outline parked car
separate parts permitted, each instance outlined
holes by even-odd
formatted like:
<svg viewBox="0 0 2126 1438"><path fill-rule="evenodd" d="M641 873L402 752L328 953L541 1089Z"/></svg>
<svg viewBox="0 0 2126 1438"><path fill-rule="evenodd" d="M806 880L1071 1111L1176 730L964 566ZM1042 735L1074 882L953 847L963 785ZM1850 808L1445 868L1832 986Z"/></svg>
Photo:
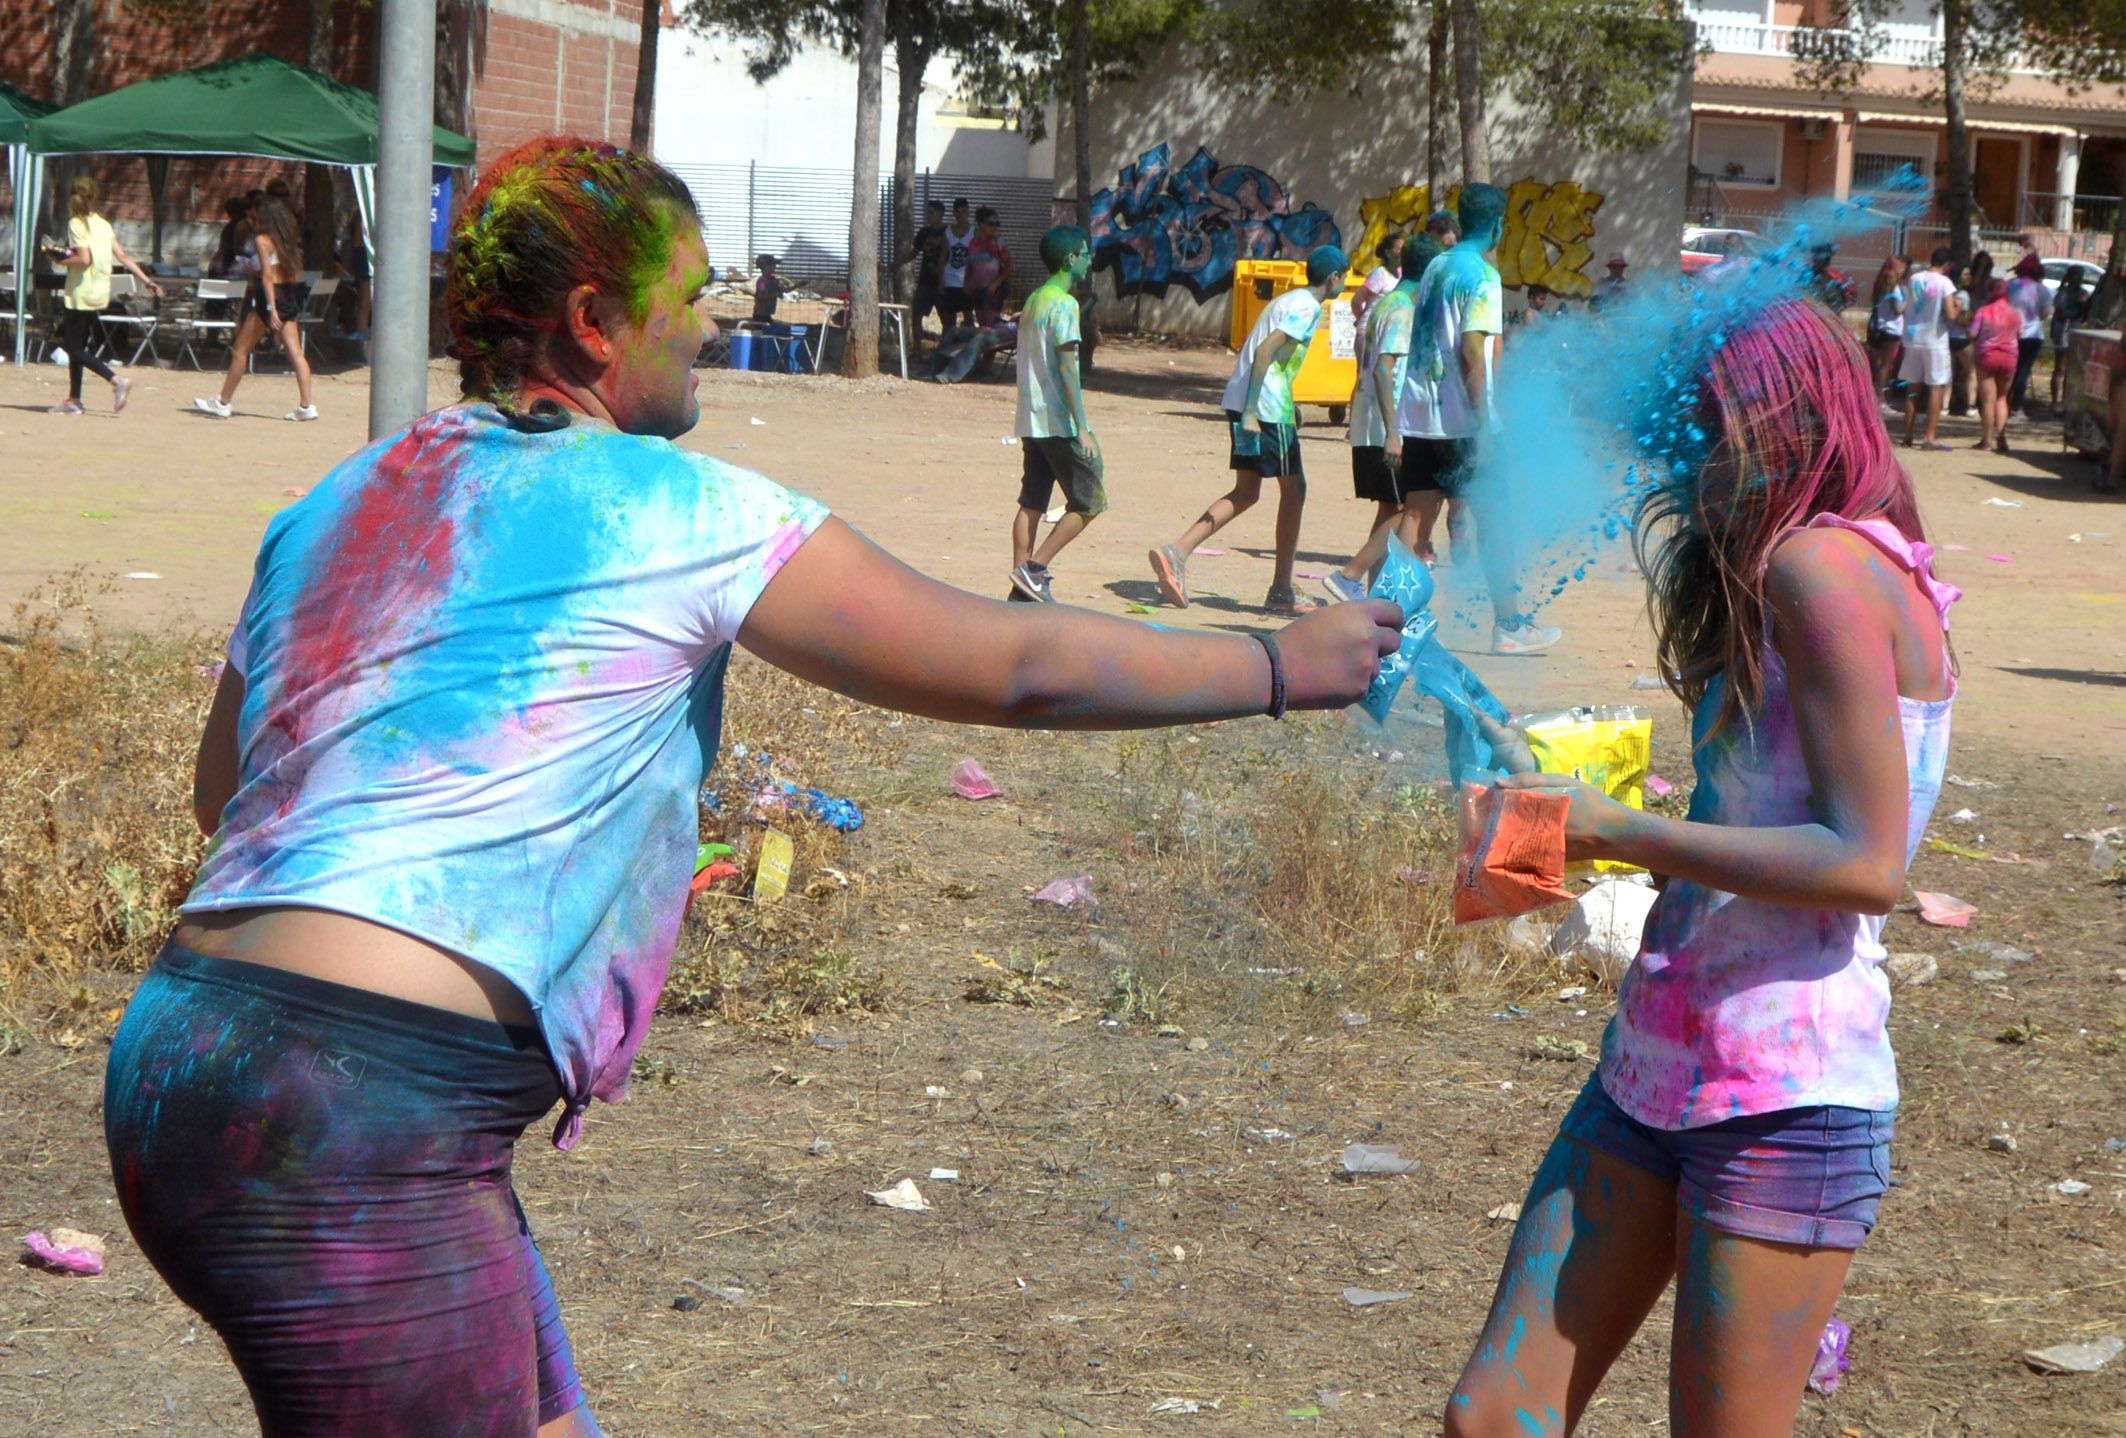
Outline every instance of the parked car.
<svg viewBox="0 0 2126 1438"><path fill-rule="evenodd" d="M2104 272L2101 265L2086 260L2062 258L2045 258L2041 260L2043 270L2043 282L2055 298L2060 285L2070 271L2081 271L2085 292L2093 289Z"/></svg>
<svg viewBox="0 0 2126 1438"><path fill-rule="evenodd" d="M1745 229L1701 227L1687 227L1683 232L1681 263L1682 274L1690 275L1730 260L1756 258L1771 247L1762 235Z"/></svg>

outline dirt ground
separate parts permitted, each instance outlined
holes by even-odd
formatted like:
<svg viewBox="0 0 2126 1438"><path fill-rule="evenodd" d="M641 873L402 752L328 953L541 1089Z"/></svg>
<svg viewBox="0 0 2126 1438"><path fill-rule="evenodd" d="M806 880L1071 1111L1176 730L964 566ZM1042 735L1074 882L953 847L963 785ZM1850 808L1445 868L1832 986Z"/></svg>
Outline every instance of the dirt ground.
<svg viewBox="0 0 2126 1438"><path fill-rule="evenodd" d="M599 1112L572 1154L528 1142L517 1172L602 1423L615 1436L707 1433L1432 1432L1488 1301L1511 1226L1486 1214L1520 1196L1586 1066L1532 1057L1537 1035L1596 1041L1610 1009L1603 991L1560 1003L1565 972L1357 1026L1187 1011L1177 1033L1102 1021L1099 993L1130 932L1132 863L1107 807L1117 765L1114 740L954 731L910 722L897 774L817 773L821 788L874 798L844 860L865 878L846 941L892 985L885 1009L793 1035L666 1017L646 1044L632 1102ZM1952 773L1934 833L1992 858L1922 848L1911 881L1980 905L1967 936L1891 917L1888 946L1937 955L1939 978L1901 992L1891 1019L1904 1089L1890 1195L1838 1308L1854 1328L1852 1371L1835 1397L1809 1397L1796 1431L1811 1435L2126 1435L2126 1360L2093 1377L2039 1377L2019 1360L2024 1349L2126 1331L2126 911L2072 833L2126 822L2126 506L2091 494L2085 470L2025 432L2018 456L1911 455L1944 573L1968 591L1954 618L1963 678ZM237 396L258 414L222 424L185 413L195 377L147 371L124 417L47 418L64 372L0 370L0 602L75 564L117 576L104 613L125 625L223 628L236 610L265 520L362 441L362 376L321 378L319 424L283 425L291 381L255 375ZM48 1435L254 1432L240 1385L217 1344L148 1270L116 1215L99 1137L101 1049L35 1045L0 1060L0 1238L58 1223L108 1234L110 1269L94 1281L0 1269L0 1407L11 1430ZM1001 594L1017 465L1010 389L706 374L704 424L686 442L804 488L926 573ZM1064 559L1058 597L1119 613L1153 594L1142 560L1222 487L1218 353L1111 344L1089 393L1115 507ZM1688 780L1681 719L1671 699L1631 688L1652 667L1638 579L1611 561L1545 615L1568 633L1549 658L1470 661L1516 709L1640 701L1657 712L1656 770ZM1252 628L1268 571L1265 509L1221 535L1193 571L1205 601L1164 621ZM1609 1435L1665 1428L1666 1306L1612 1373L1582 1431ZM1322 569L1361 535L1338 432L1318 425L1305 440L1316 482L1300 567ZM1037 1009L963 1002L975 959L1011 946L1051 953L1066 997ZM1109 901L1082 920L1028 905L1027 887L1086 870ZM1421 1165L1411 1177L1340 1179L1346 1141L1392 1142ZM973 806L945 794L944 771L962 755L981 756L1009 797ZM861 1193L912 1176L936 1211L890 1213ZM1259 719L1191 736L1224 756L1275 737ZM1344 1287L1408 1291L1406 1301L1353 1310ZM2028 952L2021 963L1956 946L1990 939ZM1168 1398L1196 1400L1196 1414L1152 1414ZM1363 755L1370 739L1345 725L1336 741ZM2016 1151L1987 1149L2005 1124Z"/></svg>

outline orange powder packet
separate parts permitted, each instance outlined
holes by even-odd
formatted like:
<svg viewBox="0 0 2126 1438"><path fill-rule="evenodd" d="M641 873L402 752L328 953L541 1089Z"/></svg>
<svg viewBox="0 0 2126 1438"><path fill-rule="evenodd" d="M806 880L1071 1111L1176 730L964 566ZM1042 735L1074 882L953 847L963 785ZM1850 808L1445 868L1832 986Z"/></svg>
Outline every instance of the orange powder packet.
<svg viewBox="0 0 2126 1438"><path fill-rule="evenodd" d="M1571 801L1568 793L1547 790L1507 789L1487 784L1463 783L1459 790L1459 839L1454 896L1454 917L1457 924L1515 915L1571 900L1562 887L1565 869L1565 824Z"/></svg>

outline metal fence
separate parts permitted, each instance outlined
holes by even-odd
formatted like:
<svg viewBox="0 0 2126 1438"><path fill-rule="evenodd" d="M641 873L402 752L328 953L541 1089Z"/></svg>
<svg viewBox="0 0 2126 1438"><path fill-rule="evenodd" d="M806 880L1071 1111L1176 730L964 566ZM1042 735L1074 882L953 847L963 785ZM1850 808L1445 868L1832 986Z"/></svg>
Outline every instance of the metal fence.
<svg viewBox="0 0 2126 1438"><path fill-rule="evenodd" d="M751 271L759 254L775 254L780 273L824 294L847 287L853 184L849 171L748 165L672 165L673 171L688 185L699 213L711 264L719 270ZM1052 182L1043 178L924 172L917 175L913 186L915 218L920 225L925 201L965 197L973 207L990 206L999 210L1001 233L1014 258L1014 291L1022 297L1042 280L1037 251L1040 237L1050 224L1054 203ZM880 188L880 253L883 266L907 244L894 220L894 182L889 175Z"/></svg>

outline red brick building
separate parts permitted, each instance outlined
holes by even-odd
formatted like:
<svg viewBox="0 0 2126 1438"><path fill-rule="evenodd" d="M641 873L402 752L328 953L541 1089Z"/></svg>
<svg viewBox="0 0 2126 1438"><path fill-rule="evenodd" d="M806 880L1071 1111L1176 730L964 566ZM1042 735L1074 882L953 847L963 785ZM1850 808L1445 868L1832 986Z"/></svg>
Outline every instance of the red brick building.
<svg viewBox="0 0 2126 1438"><path fill-rule="evenodd" d="M263 50L298 64L309 64L316 21L325 64L314 66L345 82L376 89L376 0L0 0L0 79L39 99L69 104L137 81ZM632 112L642 0L438 0L437 121L476 139L482 165L525 137L566 131L625 144ZM279 176L302 192L304 166L216 157L173 159L163 196L165 254L178 260L218 228L221 199ZM112 156L85 162L106 188L106 210L143 254L152 210L146 164L140 159ZM338 181L339 209L350 203L345 180Z"/></svg>

